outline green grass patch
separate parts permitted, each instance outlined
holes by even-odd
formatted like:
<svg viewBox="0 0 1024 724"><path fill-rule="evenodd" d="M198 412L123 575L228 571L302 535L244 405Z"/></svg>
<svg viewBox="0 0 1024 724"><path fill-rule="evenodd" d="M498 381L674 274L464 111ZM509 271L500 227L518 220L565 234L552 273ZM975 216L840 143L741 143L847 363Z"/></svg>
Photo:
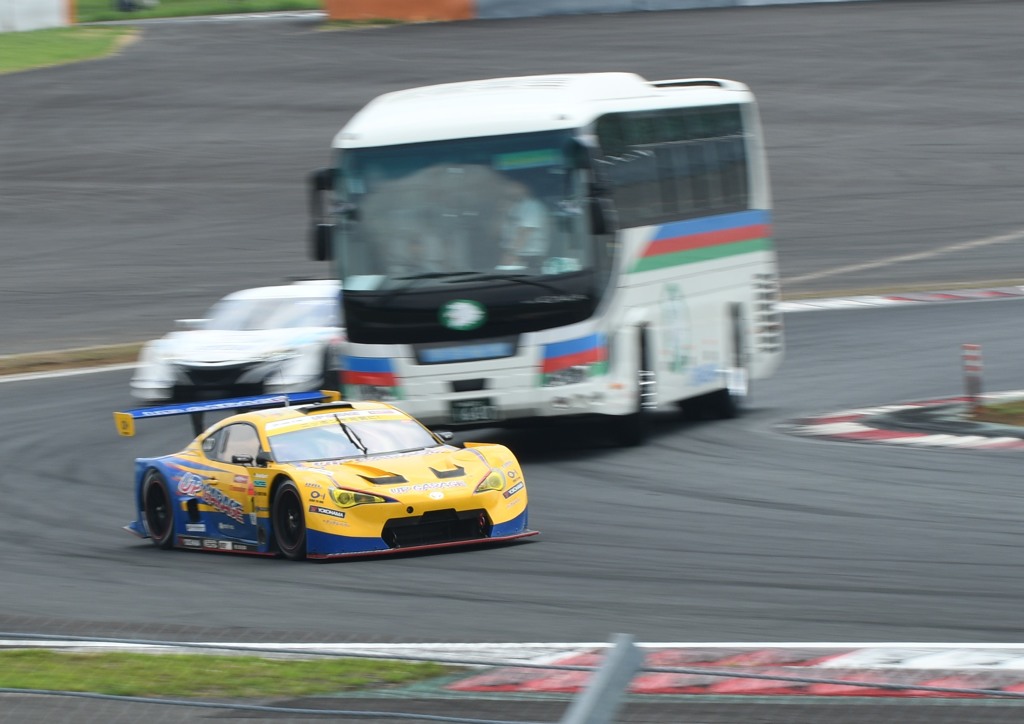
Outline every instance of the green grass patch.
<svg viewBox="0 0 1024 724"><path fill-rule="evenodd" d="M76 22L100 22L104 21L228 14L262 12L308 10L323 10L323 0L164 0L154 3L143 0L132 0L137 9L129 11L119 9L118 0L76 0Z"/></svg>
<svg viewBox="0 0 1024 724"><path fill-rule="evenodd" d="M23 32L9 32L2 35L3 41L0 45L0 74L82 61L109 55L135 36L135 31L130 28L118 26L104 27L58 28Z"/></svg>
<svg viewBox="0 0 1024 724"><path fill-rule="evenodd" d="M142 343L128 343L123 344L63 350L52 352L29 353L20 355L0 356L0 375L8 375L44 372L85 367L132 363L136 362L142 347Z"/></svg>
<svg viewBox="0 0 1024 724"><path fill-rule="evenodd" d="M1014 400L1001 403L980 406L971 419L978 421L1010 425L1024 426L1024 400Z"/></svg>
<svg viewBox="0 0 1024 724"><path fill-rule="evenodd" d="M252 699L314 695L406 684L451 674L459 669L440 664L345 658L323 658L315 660L270 659L248 656L177 654L89 653L66 653L47 650L11 650L0 652L0 688L62 690L124 696L217 699L233 698Z"/></svg>

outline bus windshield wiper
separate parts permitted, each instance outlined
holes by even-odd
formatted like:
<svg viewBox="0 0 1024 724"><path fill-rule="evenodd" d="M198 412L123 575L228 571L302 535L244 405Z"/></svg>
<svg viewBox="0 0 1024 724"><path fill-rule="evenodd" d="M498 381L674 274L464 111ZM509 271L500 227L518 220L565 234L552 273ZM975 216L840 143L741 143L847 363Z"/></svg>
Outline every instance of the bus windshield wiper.
<svg viewBox="0 0 1024 724"><path fill-rule="evenodd" d="M381 306L386 306L391 303L396 296L409 290L416 286L420 281L431 279L441 279L449 277L457 277L475 274L479 272L468 270L464 271L431 271L393 277L390 280L404 282L390 289L380 302Z"/></svg>
<svg viewBox="0 0 1024 724"><path fill-rule="evenodd" d="M462 276L476 274L479 272L468 270L466 271L438 271L424 272L415 274L391 277L392 280L400 281L439 278Z"/></svg>
<svg viewBox="0 0 1024 724"><path fill-rule="evenodd" d="M564 293L564 290L554 285L545 282L539 281L532 275L523 273L503 273L475 272L473 277L464 276L458 279L452 279L449 283L473 282L482 281L507 281L535 286L544 289L553 293Z"/></svg>

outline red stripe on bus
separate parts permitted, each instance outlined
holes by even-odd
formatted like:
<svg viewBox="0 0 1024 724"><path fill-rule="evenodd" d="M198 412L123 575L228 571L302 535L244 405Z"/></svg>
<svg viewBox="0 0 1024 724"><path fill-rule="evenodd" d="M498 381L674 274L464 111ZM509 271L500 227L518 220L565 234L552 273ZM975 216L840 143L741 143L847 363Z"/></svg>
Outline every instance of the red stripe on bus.
<svg viewBox="0 0 1024 724"><path fill-rule="evenodd" d="M372 372L362 372L347 370L342 371L342 384L359 384L392 387L396 386L397 382L394 374L390 373Z"/></svg>
<svg viewBox="0 0 1024 724"><path fill-rule="evenodd" d="M720 245L768 237L772 234L770 225L761 224L681 236L672 237L653 241L649 244L643 256L647 257Z"/></svg>
<svg viewBox="0 0 1024 724"><path fill-rule="evenodd" d="M543 373L549 373L568 368L573 366L605 361L606 357L606 348L602 347L595 347L590 349L579 352L546 359L543 361L542 370Z"/></svg>

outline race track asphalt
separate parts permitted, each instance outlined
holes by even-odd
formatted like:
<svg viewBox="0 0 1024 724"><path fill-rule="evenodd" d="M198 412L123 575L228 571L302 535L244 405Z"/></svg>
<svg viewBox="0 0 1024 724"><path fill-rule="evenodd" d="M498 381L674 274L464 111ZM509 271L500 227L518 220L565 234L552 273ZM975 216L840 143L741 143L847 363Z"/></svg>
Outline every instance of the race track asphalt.
<svg viewBox="0 0 1024 724"><path fill-rule="evenodd" d="M328 161L329 138L353 111L381 91L443 80L552 71L627 69L655 78L708 75L748 81L761 99L775 184L777 234L787 294L1021 281L1020 130L1024 81L1017 72L1024 5L1014 2L890 2L426 25L327 33L308 21L147 24L141 41L110 60L0 77L1 213L0 354L136 340L163 334L173 318L194 316L228 290L323 270L305 259L305 174ZM1019 522L1023 513L1016 458L958 450L912 450L793 438L777 425L806 415L956 394L960 387L959 344L970 340L985 346L989 389L1020 388L1019 301L812 313L787 318L789 356L781 374L757 388L755 409L741 421L695 425L666 417L648 449L616 451L583 430L502 436L525 462L540 540L456 556L419 556L341 567L158 552L118 530L131 514L124 488L136 449L113 436L109 412L128 402L125 371L0 385L10 426L0 445L5 467L0 549L5 553L0 625L9 630L193 638L288 640L598 640L623 629L643 640L929 640L997 642L1020 638ZM888 710L875 721L998 721L1004 710L976 707L969 710ZM784 721L868 721L877 711L830 702L821 709L787 709ZM685 711L696 721L771 721L778 710L727 706ZM181 432L167 427L146 438L150 449L174 450ZM635 719L680 721L680 713L667 708Z"/></svg>

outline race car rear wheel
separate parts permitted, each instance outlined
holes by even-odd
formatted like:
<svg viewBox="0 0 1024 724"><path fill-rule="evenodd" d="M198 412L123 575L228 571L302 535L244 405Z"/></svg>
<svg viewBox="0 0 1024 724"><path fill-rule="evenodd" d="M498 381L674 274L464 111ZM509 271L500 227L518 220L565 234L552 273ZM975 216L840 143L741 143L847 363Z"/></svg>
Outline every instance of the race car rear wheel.
<svg viewBox="0 0 1024 724"><path fill-rule="evenodd" d="M173 546L174 538L174 513L173 500L171 496L164 476L156 470L151 470L146 473L143 485L142 498L144 519L152 542L159 548L168 549Z"/></svg>
<svg viewBox="0 0 1024 724"><path fill-rule="evenodd" d="M274 542L281 554L290 560L300 560L306 558L306 527L301 496L294 482L285 479L276 488L271 507L271 516Z"/></svg>

